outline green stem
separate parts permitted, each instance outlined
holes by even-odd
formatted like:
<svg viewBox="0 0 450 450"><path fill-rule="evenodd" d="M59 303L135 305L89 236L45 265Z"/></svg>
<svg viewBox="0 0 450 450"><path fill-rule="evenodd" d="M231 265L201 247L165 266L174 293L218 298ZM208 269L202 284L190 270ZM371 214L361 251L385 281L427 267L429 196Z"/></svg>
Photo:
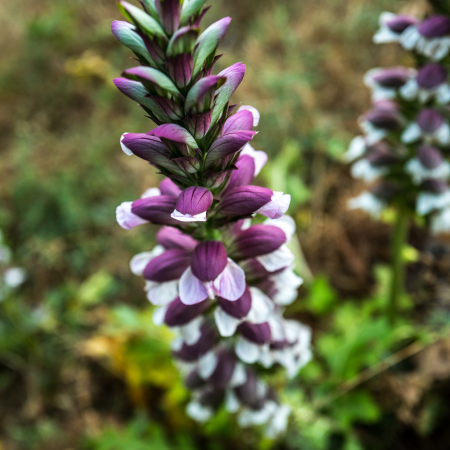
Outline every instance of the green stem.
<svg viewBox="0 0 450 450"><path fill-rule="evenodd" d="M398 209L394 228L392 246L392 275L390 287L388 310L388 316L391 324L394 324L397 318L398 302L404 291L405 265L403 255L403 248L407 238L408 224L408 215L404 210Z"/></svg>

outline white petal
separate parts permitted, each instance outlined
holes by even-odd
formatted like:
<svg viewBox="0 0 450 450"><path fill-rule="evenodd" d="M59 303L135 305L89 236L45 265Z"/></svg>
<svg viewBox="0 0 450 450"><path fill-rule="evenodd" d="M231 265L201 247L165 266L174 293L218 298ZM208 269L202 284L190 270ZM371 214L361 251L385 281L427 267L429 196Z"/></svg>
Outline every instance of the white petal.
<svg viewBox="0 0 450 450"><path fill-rule="evenodd" d="M387 27L385 26L383 27L382 27L377 31L373 37L373 42L376 44L387 43L398 42L400 38L400 36L396 33L395 33Z"/></svg>
<svg viewBox="0 0 450 450"><path fill-rule="evenodd" d="M416 123L412 123L406 128L402 134L401 138L402 142L407 143L411 143L418 140L421 136L422 132L418 124Z"/></svg>
<svg viewBox="0 0 450 450"><path fill-rule="evenodd" d="M234 392L230 390L227 390L225 400L225 410L229 413L235 413L239 410L240 406L239 400L238 399Z"/></svg>
<svg viewBox="0 0 450 450"><path fill-rule="evenodd" d="M297 299L298 295L298 290L289 288L287 289L281 289L276 292L277 293L273 295L273 301L278 305L282 306L286 306L291 304Z"/></svg>
<svg viewBox="0 0 450 450"><path fill-rule="evenodd" d="M231 387L235 387L243 385L246 381L247 379L247 375L246 370L243 364L239 363L236 363L234 371L232 377L229 383L230 388Z"/></svg>
<svg viewBox="0 0 450 450"><path fill-rule="evenodd" d="M249 322L257 324L266 322L272 313L274 309L274 305L270 298L265 295L262 291L255 287L250 287L251 299L252 303L251 308L247 316L247 319Z"/></svg>
<svg viewBox="0 0 450 450"><path fill-rule="evenodd" d="M367 159L361 159L351 166L351 173L354 178L362 180L370 183L388 172L388 168L373 167Z"/></svg>
<svg viewBox="0 0 450 450"><path fill-rule="evenodd" d="M141 198L147 198L156 197L161 195L161 192L159 188L154 187L147 189L141 196Z"/></svg>
<svg viewBox="0 0 450 450"><path fill-rule="evenodd" d="M283 192L277 192L275 190L271 198L271 201L264 205L259 209L256 212L272 219L276 219L281 217L286 212L290 205L291 197L289 194L283 194Z"/></svg>
<svg viewBox="0 0 450 450"><path fill-rule="evenodd" d="M423 216L429 213L434 210L442 209L450 206L450 189L440 194L435 194L426 192L422 192L418 194L417 198L417 202L416 209L418 214Z"/></svg>
<svg viewBox="0 0 450 450"><path fill-rule="evenodd" d="M348 201L348 205L349 209L361 209L367 212L375 218L379 218L383 209L386 207L385 203L383 202L372 194L368 192L364 192L356 197Z"/></svg>
<svg viewBox="0 0 450 450"><path fill-rule="evenodd" d="M217 366L218 360L216 355L214 351L210 351L204 355L199 359L198 366L198 373L200 377L204 379L208 379L212 375L215 370Z"/></svg>
<svg viewBox="0 0 450 450"><path fill-rule="evenodd" d="M387 130L378 128L376 128L373 124L366 120L361 120L360 125L361 129L364 131L365 135L366 144L369 146L374 144L382 140L387 134Z"/></svg>
<svg viewBox="0 0 450 450"><path fill-rule="evenodd" d="M245 273L242 268L229 258L228 257L228 262L224 270L214 281L214 288L219 296L225 299L232 301L239 299L243 294L245 290Z"/></svg>
<svg viewBox="0 0 450 450"><path fill-rule="evenodd" d="M130 269L133 274L138 276L142 276L144 270L147 265L151 260L160 255L166 250L161 245L157 245L152 251L148 252L143 252L138 254L134 256L130 262Z"/></svg>
<svg viewBox="0 0 450 450"><path fill-rule="evenodd" d="M268 425L265 429L265 434L269 439L273 439L277 436L284 433L286 431L288 423L288 419L291 412L290 406L285 404L278 407L276 411L273 415L271 420Z"/></svg>
<svg viewBox="0 0 450 450"><path fill-rule="evenodd" d="M203 323L203 319L201 316L194 319L190 322L188 324L178 327L179 332L181 337L183 338L187 345L193 345L198 342L201 336L201 326Z"/></svg>
<svg viewBox="0 0 450 450"><path fill-rule="evenodd" d="M245 363L252 364L256 362L259 359L261 351L259 346L241 337L240 336L236 343L235 348L235 352L238 357Z"/></svg>
<svg viewBox="0 0 450 450"><path fill-rule="evenodd" d="M213 410L210 408L204 406L199 403L194 401L189 403L186 408L186 412L188 416L200 423L205 422L211 418L213 414Z"/></svg>
<svg viewBox="0 0 450 450"><path fill-rule="evenodd" d="M411 25L404 30L400 37L400 42L403 47L407 50L412 50L417 44L421 37L416 25Z"/></svg>
<svg viewBox="0 0 450 450"><path fill-rule="evenodd" d="M285 267L290 266L294 262L295 258L294 254L290 251L286 245L282 245L280 248L275 251L265 255L260 256L256 258L263 266L267 271L272 272L276 271Z"/></svg>
<svg viewBox="0 0 450 450"><path fill-rule="evenodd" d="M132 213L131 208L132 210L132 202L124 202L116 208L116 217L117 221L122 228L129 230L139 225L144 224L149 222L145 220Z"/></svg>
<svg viewBox="0 0 450 450"><path fill-rule="evenodd" d="M296 224L293 218L287 215L283 215L282 217L275 219L268 219L264 221L265 225L275 226L281 229L285 233L287 241L290 241L295 232L296 228Z"/></svg>
<svg viewBox="0 0 450 450"><path fill-rule="evenodd" d="M351 162L356 159L360 157L365 153L366 149L366 144L365 139L361 136L357 136L352 140L346 153L342 156L343 162Z"/></svg>
<svg viewBox="0 0 450 450"><path fill-rule="evenodd" d="M417 158L413 158L406 163L405 167L405 171L410 174L413 179L413 182L417 185L421 184L423 180L430 179L438 179L445 180L450 177L450 164L444 161L437 167L433 169L429 169L423 166Z"/></svg>
<svg viewBox="0 0 450 450"><path fill-rule="evenodd" d="M172 340L172 341L170 344L170 346L171 350L175 351L179 351L183 347L184 341L181 336L179 336Z"/></svg>
<svg viewBox="0 0 450 450"><path fill-rule="evenodd" d="M206 211L203 212L196 215L184 214L181 213L175 209L171 214L171 217L179 221L184 222L206 222L207 218L206 217Z"/></svg>
<svg viewBox="0 0 450 450"><path fill-rule="evenodd" d="M442 145L449 145L450 143L450 126L446 123L444 123L434 134L434 135L438 142Z"/></svg>
<svg viewBox="0 0 450 450"><path fill-rule="evenodd" d="M159 307L154 310L152 318L153 322L156 326L160 326L164 324L165 315L167 310L167 306L161 306L163 307Z"/></svg>
<svg viewBox="0 0 450 450"><path fill-rule="evenodd" d="M233 336L240 322L240 320L233 317L229 315L219 306L217 306L214 312L215 321L218 329L221 336L225 337L229 337Z"/></svg>
<svg viewBox="0 0 450 450"><path fill-rule="evenodd" d="M297 276L294 271L292 266L287 268L283 271L279 273L272 276L271 280L274 282L277 289L296 289L302 285L304 281L301 277Z"/></svg>
<svg viewBox="0 0 450 450"><path fill-rule="evenodd" d="M417 98L419 91L419 87L417 83L416 79L411 79L405 84L400 88L399 92L402 97L408 100L412 100L416 98Z"/></svg>
<svg viewBox="0 0 450 450"><path fill-rule="evenodd" d="M179 283L179 291L180 299L184 304L188 305L192 305L200 302L204 300L208 297L208 293L206 288L202 282L193 275L190 267L186 269L186 270L181 277Z"/></svg>
<svg viewBox="0 0 450 450"><path fill-rule="evenodd" d="M434 234L443 233L448 233L450 230L450 208L446 208L432 218L431 223L431 229Z"/></svg>
<svg viewBox="0 0 450 450"><path fill-rule="evenodd" d="M450 85L446 83L441 84L436 91L436 95L437 103L441 105L449 104L450 100Z"/></svg>
<svg viewBox="0 0 450 450"><path fill-rule="evenodd" d="M147 298L152 304L161 306L166 305L170 303L178 297L178 280L173 280L171 281L157 284L149 289L147 293Z"/></svg>
<svg viewBox="0 0 450 450"><path fill-rule="evenodd" d="M249 105L243 105L239 107L238 112L242 110L247 110L251 112L253 116L253 127L257 127L259 123L260 118L260 114L258 110L255 108Z"/></svg>
<svg viewBox="0 0 450 450"><path fill-rule="evenodd" d="M24 269L15 267L13 267L5 270L4 275L4 280L5 284L11 288L15 288L22 284L25 281L26 277L26 273Z"/></svg>
<svg viewBox="0 0 450 450"><path fill-rule="evenodd" d="M254 176L257 176L266 163L268 158L267 154L265 152L261 151L254 150L252 146L251 145L247 143L241 152L241 155L247 155L253 158L255 165L255 169Z"/></svg>
<svg viewBox="0 0 450 450"><path fill-rule="evenodd" d="M129 156L134 155L134 153L127 147L122 142L125 137L128 133L123 133L120 139L120 144L122 149L125 154Z"/></svg>

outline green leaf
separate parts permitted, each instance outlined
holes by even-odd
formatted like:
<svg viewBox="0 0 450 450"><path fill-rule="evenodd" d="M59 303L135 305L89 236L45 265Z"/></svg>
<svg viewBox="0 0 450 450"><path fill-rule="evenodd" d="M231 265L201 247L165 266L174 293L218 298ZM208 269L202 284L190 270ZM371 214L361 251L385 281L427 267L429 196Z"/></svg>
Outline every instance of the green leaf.
<svg viewBox="0 0 450 450"><path fill-rule="evenodd" d="M187 23L191 17L198 14L203 6L205 4L206 0L185 0L182 7L180 22L180 25L183 25Z"/></svg>
<svg viewBox="0 0 450 450"><path fill-rule="evenodd" d="M337 298L336 294L331 287L325 277L321 276L315 279L311 287L307 304L308 309L315 313L319 315L325 314L330 311L337 302Z"/></svg>
<svg viewBox="0 0 450 450"><path fill-rule="evenodd" d="M213 56L221 40L226 32L231 19L227 17L214 23L202 33L197 42L198 46L194 54L194 62L192 79L194 79L202 69L206 61Z"/></svg>
<svg viewBox="0 0 450 450"><path fill-rule="evenodd" d="M146 33L151 36L158 36L167 39L164 31L159 23L149 15L143 11L139 8L124 1L121 1L118 6L120 10L125 17L130 20L142 31Z"/></svg>
<svg viewBox="0 0 450 450"><path fill-rule="evenodd" d="M93 275L82 284L79 290L78 294L78 298L80 302L84 305L94 305L102 301L110 290L114 281L113 277L107 272L102 270L98 272Z"/></svg>

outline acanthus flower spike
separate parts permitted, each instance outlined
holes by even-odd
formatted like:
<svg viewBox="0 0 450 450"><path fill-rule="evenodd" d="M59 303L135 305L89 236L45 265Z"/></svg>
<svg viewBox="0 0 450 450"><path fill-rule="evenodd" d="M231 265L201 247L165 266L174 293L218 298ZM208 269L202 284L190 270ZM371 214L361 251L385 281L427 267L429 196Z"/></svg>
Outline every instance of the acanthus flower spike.
<svg viewBox="0 0 450 450"><path fill-rule="evenodd" d="M164 177L159 186L147 189L139 199L122 203L116 210L117 221L125 230L149 223L162 226L156 235L157 245L153 250L140 253L130 261L131 272L144 279L147 298L154 307L153 323L170 327L175 335L171 349L187 388L193 393L186 413L199 422L207 421L223 404L228 412L236 415L240 426L266 425L268 435L273 437L286 429L289 407L280 404L272 390L259 380L250 363L268 367L278 362L292 377L310 357L309 338L300 324L296 327L283 319L283 307L297 299L297 289L303 281L293 270L294 255L287 246L295 231L295 222L284 214L290 205L290 195L251 185L267 161L267 155L250 145L260 121L260 113L251 105L230 105L230 98L243 80L246 68L240 61L215 74L216 50L231 22L229 16L217 21L201 33L200 23L208 8L203 0L142 0L143 10L125 1L119 1L119 9L130 23L118 21L112 23L113 34L121 43L133 51L141 65L124 70L122 77L114 80L116 87L140 106L146 116L157 125L149 131L123 133L119 143L125 155L136 156L157 169ZM389 104L378 105L378 110L391 110L373 124L390 129L389 120L402 123L402 118ZM262 224L251 225L251 219L256 213L269 218ZM385 163L384 152L373 164ZM394 79L395 89L400 88L400 82Z"/></svg>

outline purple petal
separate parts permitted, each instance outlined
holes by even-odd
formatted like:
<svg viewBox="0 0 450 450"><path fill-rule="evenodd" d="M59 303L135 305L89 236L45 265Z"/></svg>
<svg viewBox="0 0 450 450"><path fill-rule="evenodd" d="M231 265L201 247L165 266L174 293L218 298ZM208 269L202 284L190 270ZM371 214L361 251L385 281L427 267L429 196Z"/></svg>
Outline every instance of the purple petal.
<svg viewBox="0 0 450 450"><path fill-rule="evenodd" d="M223 84L225 80L223 77L215 76L207 76L196 82L189 91L186 98L185 108L189 113L192 109L194 113L201 113L211 109L216 89L219 84Z"/></svg>
<svg viewBox="0 0 450 450"><path fill-rule="evenodd" d="M231 116L227 120L224 125L223 133L226 134L233 131L244 130L252 131L253 127L253 116L251 112L247 110L241 110Z"/></svg>
<svg viewBox="0 0 450 450"><path fill-rule="evenodd" d="M396 15L395 19L387 21L386 24L394 33L400 34L407 28L411 25L415 24L419 21L415 18L410 16L404 15Z"/></svg>
<svg viewBox="0 0 450 450"><path fill-rule="evenodd" d="M180 22L181 12L181 0L155 0L155 5L162 23L164 29L170 37L178 28Z"/></svg>
<svg viewBox="0 0 450 450"><path fill-rule="evenodd" d="M143 133L126 133L121 141L122 146L124 146L137 156L152 163L162 156L166 158L170 157L170 154L160 139Z"/></svg>
<svg viewBox="0 0 450 450"><path fill-rule="evenodd" d="M447 72L444 66L437 64L428 64L423 67L420 70L417 77L417 82L420 87L424 89L432 89L437 87L446 81L447 77Z"/></svg>
<svg viewBox="0 0 450 450"><path fill-rule="evenodd" d="M218 217L226 217L231 218L248 216L254 213L259 209L271 201L274 192L267 188L256 186L245 186L241 187L235 188L227 192L227 193L219 203L217 214Z"/></svg>
<svg viewBox="0 0 450 450"><path fill-rule="evenodd" d="M428 179L423 182L420 187L422 189L426 191L432 192L436 194L441 194L447 190L449 189L449 187L447 183L443 180L432 179Z"/></svg>
<svg viewBox="0 0 450 450"><path fill-rule="evenodd" d="M271 336L270 327L267 322L260 324L252 324L248 322L245 322L239 325L238 330L243 337L251 342L256 343L254 344L262 345L270 342Z"/></svg>
<svg viewBox="0 0 450 450"><path fill-rule="evenodd" d="M257 127L259 123L260 118L260 114L258 110L252 106L250 105L243 105L239 107L238 112L240 112L244 110L250 111L253 117L253 127Z"/></svg>
<svg viewBox="0 0 450 450"><path fill-rule="evenodd" d="M218 361L215 369L208 381L217 389L225 389L228 385L232 378L236 363L236 359L234 355L233 351L226 349L221 349L217 354Z"/></svg>
<svg viewBox="0 0 450 450"><path fill-rule="evenodd" d="M180 300L186 305L193 305L201 302L208 297L208 292L206 288L202 282L197 278L193 274L190 266L183 274L180 279L179 286Z"/></svg>
<svg viewBox="0 0 450 450"><path fill-rule="evenodd" d="M172 215L172 217L182 221L206 221L206 213L211 206L213 201L213 196L210 190L206 188L195 186L191 186L182 191L177 200L175 211ZM204 220L199 217L204 215Z"/></svg>
<svg viewBox="0 0 450 450"><path fill-rule="evenodd" d="M188 345L184 343L180 350L173 352L174 356L178 358L188 362L192 362L196 361L205 354L213 348L216 344L218 335L216 328L210 325L202 324L201 335L198 341L193 345ZM180 302L181 306L182 304L184 308L195 308L200 305L206 304L208 308L208 302L204 302L197 305L189 306L184 305ZM183 316L183 313L179 314Z"/></svg>
<svg viewBox="0 0 450 450"><path fill-rule="evenodd" d="M373 80L378 84L384 87L394 89L402 87L410 77L410 70L406 68L402 67L396 67L394 68L384 69L379 71L373 76Z"/></svg>
<svg viewBox="0 0 450 450"><path fill-rule="evenodd" d="M247 186L251 184L253 180L255 171L255 162L253 158L247 155L241 155L235 165L236 165L237 169L232 172L227 185L226 189L223 194L224 196L228 192L235 188L243 186Z"/></svg>
<svg viewBox="0 0 450 450"><path fill-rule="evenodd" d="M164 282L179 279L189 266L191 258L188 251L180 249L170 249L150 261L144 270L143 274L145 279L157 282Z"/></svg>
<svg viewBox="0 0 450 450"><path fill-rule="evenodd" d="M254 150L252 146L250 144L246 144L240 154L242 158L242 156L247 155L254 159L255 167L255 171L254 176L257 176L260 172L266 163L268 158L267 154L265 152L261 151Z"/></svg>
<svg viewBox="0 0 450 450"><path fill-rule="evenodd" d="M270 253L280 248L286 241L286 234L279 228L274 226L262 225L254 225L237 233L231 245L232 249L230 253L234 258L243 259L253 258Z"/></svg>
<svg viewBox="0 0 450 450"><path fill-rule="evenodd" d="M417 154L418 158L424 167L431 170L436 168L441 165L443 161L443 157L440 151L433 147L424 145L419 147Z"/></svg>
<svg viewBox="0 0 450 450"><path fill-rule="evenodd" d="M255 136L256 132L252 131L244 131L234 131L220 137L213 143L208 151L206 161L206 165L212 165L216 161L234 153L235 153L239 150L246 144Z"/></svg>
<svg viewBox="0 0 450 450"><path fill-rule="evenodd" d="M217 241L203 241L194 250L191 263L192 272L195 277L204 282L213 281L222 273L227 265L227 254L225 248L221 242Z"/></svg>
<svg viewBox="0 0 450 450"><path fill-rule="evenodd" d="M398 157L391 152L387 146L382 143L378 143L378 144L371 147L369 152L367 156L367 160L369 161L371 165L375 167L379 167L388 166L397 162L398 162Z"/></svg>
<svg viewBox="0 0 450 450"><path fill-rule="evenodd" d="M236 63L219 73L218 76L225 77L226 81L222 87L216 92L216 101L213 112L212 123L211 127L217 123L223 112L223 110L231 97L243 79L245 74L245 65L241 63Z"/></svg>
<svg viewBox="0 0 450 450"><path fill-rule="evenodd" d="M418 28L420 34L427 38L435 38L445 36L450 33L450 17L442 15L434 15L421 23Z"/></svg>
<svg viewBox="0 0 450 450"><path fill-rule="evenodd" d="M371 122L374 126L378 128L390 130L394 130L398 128L401 124L401 120L399 115L397 111L390 109L381 108L377 108L367 113L364 117L367 121Z"/></svg>
<svg viewBox="0 0 450 450"><path fill-rule="evenodd" d="M187 305L181 302L179 297L170 303L168 307L165 315L164 322L167 326L172 327L181 326L185 325L190 322L197 317L203 314L210 305L211 304L207 301L193 305Z"/></svg>
<svg viewBox="0 0 450 450"><path fill-rule="evenodd" d="M197 246L198 242L190 236L183 233L175 228L166 226L161 228L158 232L156 236L158 243L166 249L182 249L191 251Z"/></svg>
<svg viewBox="0 0 450 450"><path fill-rule="evenodd" d="M217 278L214 282L214 287L217 294L221 297L227 300L234 301L238 300L243 294L246 287L245 278L245 274L242 268L238 266L235 262L229 260L224 270Z"/></svg>
<svg viewBox="0 0 450 450"><path fill-rule="evenodd" d="M240 402L246 406L256 410L260 409L263 405L265 398L259 392L258 386L259 384L257 376L253 370L247 368L246 373L246 382L243 384L235 388L234 391Z"/></svg>
<svg viewBox="0 0 450 450"><path fill-rule="evenodd" d="M251 308L252 301L250 292L247 286L246 286L243 294L238 300L232 301L227 300L221 297L217 297L217 302L226 313L231 316L237 319L241 319L247 316Z"/></svg>
<svg viewBox="0 0 450 450"><path fill-rule="evenodd" d="M427 109L422 110L419 114L417 121L418 124L423 131L427 133L432 133L441 127L444 123L444 119L442 115L437 111L433 109Z"/></svg>
<svg viewBox="0 0 450 450"><path fill-rule="evenodd" d="M137 200L133 202L131 212L143 219L155 224L164 225L179 225L179 221L177 221L170 216L171 212L175 209L176 202L176 198L165 195L155 197L151 197Z"/></svg>
<svg viewBox="0 0 450 450"><path fill-rule="evenodd" d="M132 212L132 208L133 202L124 202L116 208L116 217L117 221L122 228L129 230L139 225L143 224L148 223L148 221L138 216Z"/></svg>

